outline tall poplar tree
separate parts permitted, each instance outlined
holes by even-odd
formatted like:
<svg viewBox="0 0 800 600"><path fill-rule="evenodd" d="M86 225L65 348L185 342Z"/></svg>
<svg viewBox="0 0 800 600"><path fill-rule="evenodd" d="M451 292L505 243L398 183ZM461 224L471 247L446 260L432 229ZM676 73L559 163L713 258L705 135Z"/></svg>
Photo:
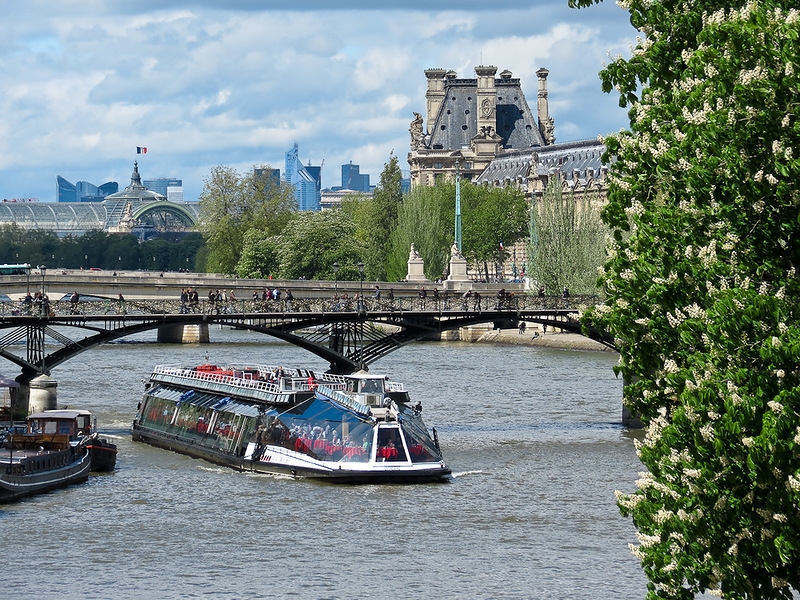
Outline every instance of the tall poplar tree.
<svg viewBox="0 0 800 600"><path fill-rule="evenodd" d="M365 278L376 280L387 280L387 260L389 249L389 237L397 222L399 207L403 197L402 190L402 176L397 157L392 152L381 174L379 182L373 194L373 198L365 205L369 210L364 214L364 218L358 221L359 231L367 233L362 240L366 248L366 254L369 258L365 263Z"/></svg>
<svg viewBox="0 0 800 600"><path fill-rule="evenodd" d="M606 138L607 151L614 157L604 218L617 232L603 279L609 302L595 312L595 323L615 335L621 355L618 371L627 379L624 401L644 418L648 432L636 449L645 467L634 493L618 493L618 505L637 525L639 543L631 547L649 578L649 598L692 598L705 591L723 598L791 598L800 587L800 283L800 159L800 12L795 1L689 0L625 0L632 24L643 32L630 58L617 57L600 73L605 91L618 90L621 106L629 106L630 130ZM570 0L573 5L591 5L593 0Z"/></svg>
<svg viewBox="0 0 800 600"><path fill-rule="evenodd" d="M599 291L597 283L598 272L605 260L605 244L610 229L600 219L600 193L592 192L578 194L563 192L561 179L555 177L550 179L541 199L535 200L530 213L530 238L528 252L527 275L551 294L558 294L565 287L578 294L595 294Z"/></svg>

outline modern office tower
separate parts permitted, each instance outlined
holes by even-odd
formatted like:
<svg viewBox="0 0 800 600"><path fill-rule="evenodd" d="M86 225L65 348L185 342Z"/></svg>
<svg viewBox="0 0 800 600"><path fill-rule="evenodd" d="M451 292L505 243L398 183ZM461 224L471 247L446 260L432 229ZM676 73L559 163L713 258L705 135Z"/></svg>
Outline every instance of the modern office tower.
<svg viewBox="0 0 800 600"><path fill-rule="evenodd" d="M276 187L280 185L281 182L280 169L269 168L269 169L260 168L256 168L254 172L257 177L262 177L266 179L271 185Z"/></svg>
<svg viewBox="0 0 800 600"><path fill-rule="evenodd" d="M152 179L143 180L143 185L148 189L164 196L171 202L183 202L183 187L181 179L167 178L156 178Z"/></svg>
<svg viewBox="0 0 800 600"><path fill-rule="evenodd" d="M342 166L341 189L365 192L370 192L370 178L369 174L360 174L360 166L351 162Z"/></svg>
<svg viewBox="0 0 800 600"><path fill-rule="evenodd" d="M120 190L117 182L107 182L98 187L93 184L83 181L78 181L75 185L64 178L57 175L57 192L56 196L58 202L98 202L103 200L107 196Z"/></svg>
<svg viewBox="0 0 800 600"><path fill-rule="evenodd" d="M287 182L294 186L294 191L299 210L305 211L309 210L320 211L321 187L321 166L302 165L298 158L298 145L295 143L292 149L286 152L285 159L285 177Z"/></svg>

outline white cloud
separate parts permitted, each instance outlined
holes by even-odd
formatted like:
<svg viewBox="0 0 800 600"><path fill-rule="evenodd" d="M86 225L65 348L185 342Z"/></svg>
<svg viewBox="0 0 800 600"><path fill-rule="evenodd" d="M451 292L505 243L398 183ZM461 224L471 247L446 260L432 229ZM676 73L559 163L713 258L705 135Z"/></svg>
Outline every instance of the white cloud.
<svg viewBox="0 0 800 600"><path fill-rule="evenodd" d="M221 9L218 2L164 0L139 2L32 1L10 5L0 33L0 197L31 196L54 201L55 175L98 183L113 179L128 184L136 145L149 146L139 168L145 177L182 177L188 199L197 198L209 169L218 164L247 167L264 162L283 169L284 153L296 140L303 162L324 163L323 186L339 185L340 165L352 160L376 182L392 149L407 170L408 126L414 111L425 113L425 68L438 67L456 70L463 77L472 77L475 64L492 64L519 77L530 103L536 103L536 70L543 65L549 69L550 110L559 140L590 138L624 126L627 121L615 98L603 95L597 77L607 50L624 53L635 35L624 12L611 6L572 11L563 0L549 0L531 9L529 2L507 2L500 8L467 0L457 10L433 11L424 2L407 2L389 11L359 0L325 1L269 2L283 10L264 10L260 3L232 0Z"/></svg>

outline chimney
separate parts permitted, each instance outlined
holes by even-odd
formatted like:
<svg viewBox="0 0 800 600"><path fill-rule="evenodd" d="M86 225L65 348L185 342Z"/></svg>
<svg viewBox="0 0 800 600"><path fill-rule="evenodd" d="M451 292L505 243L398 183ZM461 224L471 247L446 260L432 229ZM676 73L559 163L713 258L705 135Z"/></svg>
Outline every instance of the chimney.
<svg viewBox="0 0 800 600"><path fill-rule="evenodd" d="M427 105L426 124L425 122L426 129L429 133L445 99L444 84L444 78L447 71L445 69L433 68L424 71L428 84L426 95Z"/></svg>
<svg viewBox="0 0 800 600"><path fill-rule="evenodd" d="M547 78L550 72L545 68L540 68L537 72L538 80L539 84L538 89L538 95L537 108L539 129L546 145L555 143L554 127L554 123L549 114L547 83Z"/></svg>
<svg viewBox="0 0 800 600"><path fill-rule="evenodd" d="M477 110L477 132L479 133L486 127L490 127L492 131L496 131L497 126L496 119L496 99L495 76L498 67L490 66L478 66L474 69L477 76L477 90L476 94Z"/></svg>

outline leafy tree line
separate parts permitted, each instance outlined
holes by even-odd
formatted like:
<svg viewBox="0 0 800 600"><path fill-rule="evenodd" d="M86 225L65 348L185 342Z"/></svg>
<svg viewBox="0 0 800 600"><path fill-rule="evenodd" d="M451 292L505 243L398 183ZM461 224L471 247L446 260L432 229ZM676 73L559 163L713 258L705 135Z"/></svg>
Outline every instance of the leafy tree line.
<svg viewBox="0 0 800 600"><path fill-rule="evenodd" d="M621 106L629 107L630 129L606 138L607 151L615 156L604 217L616 237L602 279L609 301L593 313L594 324L616 336L621 355L618 370L626 380L624 401L643 418L648 432L636 450L645 468L632 492L618 494L618 506L638 527L638 543L631 546L649 580L647 598L692 598L701 593L732 599L789 599L800 591L800 283L797 271L800 259L800 15L796 1L762 0L625 0L632 24L644 33L629 58L617 57L600 73L604 91L618 91ZM590 5L595 0L569 0L572 5Z"/></svg>
<svg viewBox="0 0 800 600"><path fill-rule="evenodd" d="M0 228L0 263L9 264L27 263L34 267L44 265L49 268L85 269L100 268L107 270L165 270L176 271L182 269L196 270L196 263L201 259L204 243L200 233L191 233L174 242L163 239L149 240L141 243L132 235L106 233L102 231L91 231L81 236L58 237L55 233L41 230L24 230L15 225L5 225Z"/></svg>
<svg viewBox="0 0 800 600"><path fill-rule="evenodd" d="M345 199L339 211L297 212L290 188L284 184L262 189L253 184L253 176L222 167L213 170L201 196L201 225L208 247L207 268L247 277L334 279L334 264L340 265L336 277L343 280L360 278L357 263L363 263L365 280L400 280L406 276L409 251L412 241L425 261L425 274L431 281L446 276L452 243L455 212L455 186L453 182L440 182L436 186L418 188L404 196L401 190L402 176L397 157L391 154L381 175L380 182L371 198L356 194ZM489 277L489 264L507 258L507 250L501 249L501 243L507 247L526 235L528 227L528 209L523 193L519 190L475 186L465 182L461 186L463 225L463 254Z"/></svg>

